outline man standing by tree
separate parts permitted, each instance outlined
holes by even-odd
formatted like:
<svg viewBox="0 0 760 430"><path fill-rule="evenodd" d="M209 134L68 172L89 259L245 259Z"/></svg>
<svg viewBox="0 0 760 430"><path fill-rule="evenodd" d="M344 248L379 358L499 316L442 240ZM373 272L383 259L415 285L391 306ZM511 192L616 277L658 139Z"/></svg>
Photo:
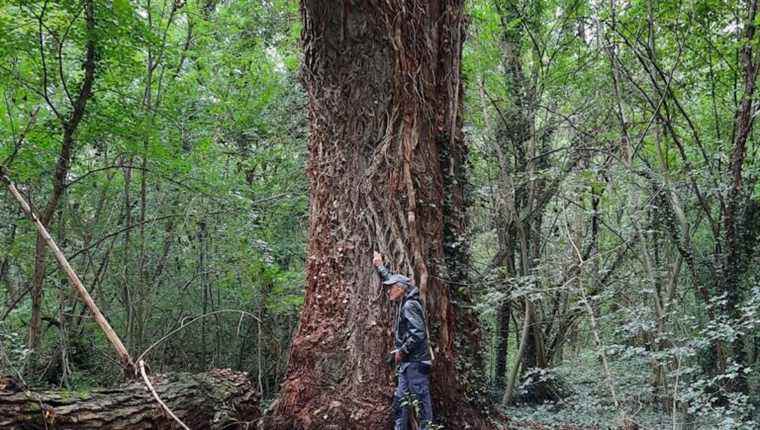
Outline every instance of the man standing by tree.
<svg viewBox="0 0 760 430"><path fill-rule="evenodd" d="M288 367L277 402L261 427L276 430L339 428L349 430L384 429L391 413L387 400L389 370L382 361L388 346L383 334L393 317L386 307L372 306L378 292L373 287L372 248L395 249L394 261L416 276L414 286L425 299L424 313L435 320L428 337L437 339L431 393L436 399L436 419L452 429L492 429L476 372L482 362L478 320L470 309L470 289L450 287L467 281L469 255L467 243L467 147L462 130L464 92L460 76L466 23L463 1L390 0L385 2L350 2L338 10L328 1L301 0L303 63L302 81L309 100L309 244L305 270L304 303L288 357Z"/></svg>
<svg viewBox="0 0 760 430"><path fill-rule="evenodd" d="M408 421L408 408L403 404L414 396L419 402L420 418L422 429L427 430L433 419L429 380L429 375L432 364L427 334L425 316L418 289L408 277L390 272L383 264L382 255L375 251L373 263L383 280L383 285L389 288L388 292L390 301L399 303L395 323L395 348L392 359L397 366L398 383L394 395L394 414L395 430L406 430Z"/></svg>

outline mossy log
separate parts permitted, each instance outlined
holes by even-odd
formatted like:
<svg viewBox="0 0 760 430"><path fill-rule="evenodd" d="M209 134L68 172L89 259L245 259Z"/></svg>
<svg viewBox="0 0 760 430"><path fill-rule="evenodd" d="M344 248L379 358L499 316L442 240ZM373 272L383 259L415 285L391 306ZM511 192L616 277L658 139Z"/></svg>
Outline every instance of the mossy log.
<svg viewBox="0 0 760 430"><path fill-rule="evenodd" d="M47 391L12 390L0 391L0 429L29 430L45 429L66 430L72 429L146 430L179 428L178 424L160 407L144 384L140 382L132 382L120 386L83 392L55 390ZM158 394L171 410L192 430L208 429L214 430L246 428L246 424L259 418L259 396L245 373L222 369L218 369L199 374L177 373L155 376L151 381Z"/></svg>

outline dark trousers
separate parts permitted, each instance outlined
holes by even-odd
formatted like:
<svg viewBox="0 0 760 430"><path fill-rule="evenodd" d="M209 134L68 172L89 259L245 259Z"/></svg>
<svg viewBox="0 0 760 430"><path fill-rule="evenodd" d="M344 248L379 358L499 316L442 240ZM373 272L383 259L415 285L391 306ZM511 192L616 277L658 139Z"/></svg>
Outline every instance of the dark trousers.
<svg viewBox="0 0 760 430"><path fill-rule="evenodd" d="M401 367L402 371L398 375L398 384L394 396L394 401L393 405L395 422L395 430L407 430L409 417L409 408L411 405L412 399L416 399L419 407L419 419L422 430L427 430L432 422L433 416L428 373L429 369L428 365L411 361L410 363L402 363Z"/></svg>

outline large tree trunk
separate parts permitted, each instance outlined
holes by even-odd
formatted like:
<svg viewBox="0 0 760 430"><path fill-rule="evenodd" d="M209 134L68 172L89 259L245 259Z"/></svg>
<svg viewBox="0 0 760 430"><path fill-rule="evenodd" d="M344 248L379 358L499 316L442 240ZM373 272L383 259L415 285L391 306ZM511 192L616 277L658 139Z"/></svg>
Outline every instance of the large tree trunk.
<svg viewBox="0 0 760 430"><path fill-rule="evenodd" d="M52 391L29 392L13 390L0 392L0 429L35 430L39 429L72 430L104 429L115 430L146 430L179 428L175 421L165 413L142 383L132 383L109 389L100 389L90 392ZM222 369L200 374L177 373L160 377L151 381L159 396L176 415L193 430L206 429L244 429L246 422L255 421L260 415L258 405L259 396L245 374Z"/></svg>
<svg viewBox="0 0 760 430"><path fill-rule="evenodd" d="M393 309L371 264L372 250L383 252L392 269L413 277L424 299L436 356L431 377L435 418L450 428L486 428L479 410L470 403L475 381L463 377L459 369L478 369L480 362L462 363L458 360L477 360L479 333L474 319L460 307L468 301L461 283L465 280L468 250L465 238L465 182L466 150L461 130L461 83L459 77L464 26L462 1L330 2L302 0L304 64L303 79L309 97L311 206L306 292L300 323L292 344L287 374L278 400L262 427L268 429L382 429L390 427L394 372L382 360L392 348L391 317Z"/></svg>

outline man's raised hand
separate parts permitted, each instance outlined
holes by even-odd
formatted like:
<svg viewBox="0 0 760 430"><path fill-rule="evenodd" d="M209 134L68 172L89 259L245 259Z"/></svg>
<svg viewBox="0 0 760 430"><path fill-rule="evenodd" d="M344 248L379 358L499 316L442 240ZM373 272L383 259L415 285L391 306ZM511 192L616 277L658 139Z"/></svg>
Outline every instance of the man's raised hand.
<svg viewBox="0 0 760 430"><path fill-rule="evenodd" d="M383 261L382 254L381 254L376 251L374 251L373 255L373 259L372 261L374 266L377 267L381 266L383 263Z"/></svg>

